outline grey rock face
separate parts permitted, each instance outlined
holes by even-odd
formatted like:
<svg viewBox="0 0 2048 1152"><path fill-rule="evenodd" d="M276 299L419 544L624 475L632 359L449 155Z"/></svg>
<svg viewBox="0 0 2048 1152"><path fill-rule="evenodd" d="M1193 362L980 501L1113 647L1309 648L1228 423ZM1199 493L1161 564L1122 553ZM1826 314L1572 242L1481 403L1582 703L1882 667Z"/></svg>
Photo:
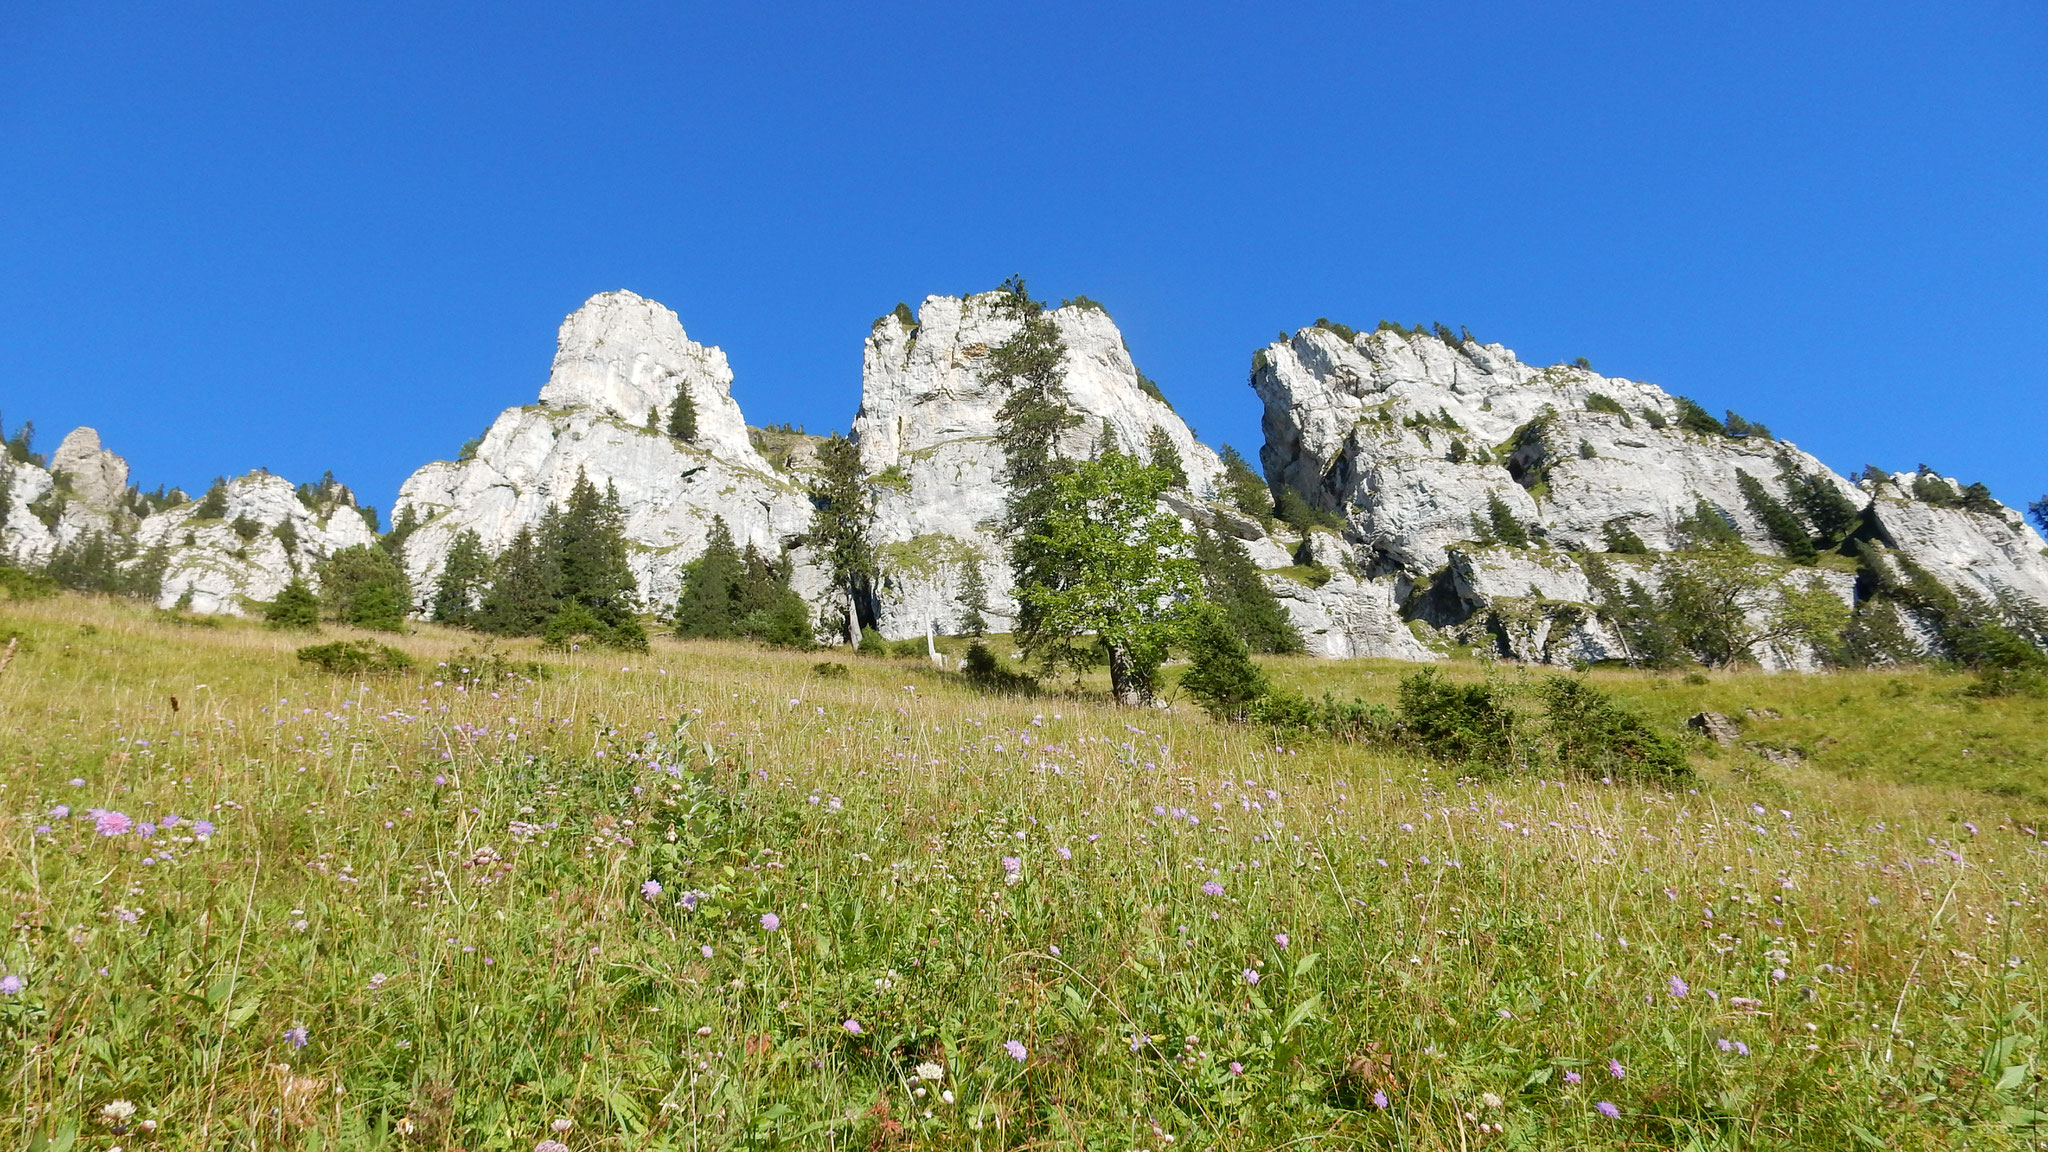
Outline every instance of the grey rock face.
<svg viewBox="0 0 2048 1152"><path fill-rule="evenodd" d="M143 520L136 535L142 549L163 548L168 560L158 605L167 608L181 603L194 612L241 615L278 594L297 575L317 589L318 563L343 548L377 543L377 537L360 511L346 497L315 508L302 502L292 482L259 471L227 482L225 516L215 519L199 519L197 500L154 514Z"/></svg>
<svg viewBox="0 0 2048 1152"><path fill-rule="evenodd" d="M419 521L404 550L416 594L424 603L458 532L472 530L492 554L502 551L522 528L537 526L550 507L567 499L580 473L599 488L614 487L626 514L625 535L636 548L631 561L644 605L666 608L679 592L683 566L703 552L714 515L724 518L736 542L775 554L808 527L811 508L798 480L773 468L754 447L730 390L733 377L723 352L690 341L674 312L628 291L596 295L562 323L554 365L537 405L504 410L467 461L428 463L404 482L394 513ZM648 427L650 417L662 428L679 394L686 390L695 402L699 435L686 444ZM795 586L810 596L822 591L817 573L800 563Z"/></svg>

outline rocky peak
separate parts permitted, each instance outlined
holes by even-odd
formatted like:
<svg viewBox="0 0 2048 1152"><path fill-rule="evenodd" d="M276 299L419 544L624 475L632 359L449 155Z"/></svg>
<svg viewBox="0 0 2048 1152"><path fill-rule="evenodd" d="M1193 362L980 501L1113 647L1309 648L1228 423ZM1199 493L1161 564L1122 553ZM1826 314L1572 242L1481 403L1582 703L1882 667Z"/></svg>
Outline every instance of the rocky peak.
<svg viewBox="0 0 2048 1152"><path fill-rule="evenodd" d="M73 494L80 500L101 511L119 508L127 495L129 484L129 466L123 458L103 447L95 429L80 426L65 437L51 459L50 471L54 475L65 477Z"/></svg>
<svg viewBox="0 0 2048 1152"><path fill-rule="evenodd" d="M698 431L695 444L721 458L765 470L767 466L750 443L744 418L730 394L733 375L723 351L690 341L675 311L627 290L596 294L562 322L549 379L539 395L541 404L564 409L582 409L611 415L635 427L645 427L652 415L663 426L678 396L686 390L695 403Z"/></svg>

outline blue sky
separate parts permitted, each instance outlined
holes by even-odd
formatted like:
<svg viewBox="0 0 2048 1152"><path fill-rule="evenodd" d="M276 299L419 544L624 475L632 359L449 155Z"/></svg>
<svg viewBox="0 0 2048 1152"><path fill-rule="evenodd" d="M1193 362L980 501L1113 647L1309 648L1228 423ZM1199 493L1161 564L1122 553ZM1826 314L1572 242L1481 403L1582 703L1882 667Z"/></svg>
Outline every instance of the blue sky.
<svg viewBox="0 0 2048 1152"><path fill-rule="evenodd" d="M1927 463L2021 504L2048 489L2041 439L2048 406L2048 17L2036 4L1117 5L423 4L16 5L0 32L0 416L35 420L46 448L74 424L94 424L145 484L197 485L260 465L295 479L330 469L387 509L401 479L538 393L560 318L593 292L628 287L676 308L692 337L727 350L748 419L844 429L858 402L861 337L896 301L985 289L1021 272L1040 296L1090 295L1110 307L1139 360L1207 441L1257 448L1259 408L1244 379L1256 347L1313 319L1445 321L1546 363L1575 356L1765 422L1840 469Z"/></svg>

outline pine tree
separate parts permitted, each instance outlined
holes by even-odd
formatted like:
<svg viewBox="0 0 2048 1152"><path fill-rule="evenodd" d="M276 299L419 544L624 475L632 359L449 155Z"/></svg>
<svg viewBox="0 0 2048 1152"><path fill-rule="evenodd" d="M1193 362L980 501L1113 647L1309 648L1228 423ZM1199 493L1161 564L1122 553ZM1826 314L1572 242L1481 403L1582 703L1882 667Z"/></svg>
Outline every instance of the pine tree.
<svg viewBox="0 0 2048 1152"><path fill-rule="evenodd" d="M673 634L685 638L725 638L734 634L736 592L745 566L722 517L714 516L705 552L688 566L673 615Z"/></svg>
<svg viewBox="0 0 2048 1152"><path fill-rule="evenodd" d="M858 644L858 603L877 573L875 550L870 537L873 515L872 500L863 476L858 447L852 441L835 433L818 446L818 471L809 492L814 509L810 535L813 547L823 558L834 584L846 596L846 635L850 644Z"/></svg>
<svg viewBox="0 0 2048 1152"><path fill-rule="evenodd" d="M636 616L638 588L629 563L629 550L624 535L624 516L614 486L602 493L580 472L567 502L544 519L541 541L556 583L550 591L559 611L571 604L578 605L596 624L595 628L579 627L578 634L588 634L596 642L618 648L640 650L646 648L646 635Z"/></svg>
<svg viewBox="0 0 2048 1152"><path fill-rule="evenodd" d="M1262 477L1251 468L1243 456L1233 447L1227 444L1222 447L1221 459L1225 472L1225 490L1233 506L1241 513L1262 521L1272 518L1274 505L1271 493Z"/></svg>
<svg viewBox="0 0 2048 1152"><path fill-rule="evenodd" d="M547 559L532 528L523 527L494 563L494 576L475 617L475 626L483 631L510 636L541 635L556 606L550 591L555 582Z"/></svg>
<svg viewBox="0 0 2048 1152"><path fill-rule="evenodd" d="M667 425L667 434L678 441L693 442L698 435L697 412L695 402L688 387L685 383L679 387L677 398L669 413Z"/></svg>
<svg viewBox="0 0 2048 1152"><path fill-rule="evenodd" d="M319 603L317 597L301 578L294 577L271 603L264 608L265 623L269 628L281 630L318 631Z"/></svg>
<svg viewBox="0 0 2048 1152"><path fill-rule="evenodd" d="M1270 681L1252 659L1247 646L1220 606L1209 604L1199 606L1189 617L1186 640L1190 664L1179 683L1211 716L1221 720L1242 720L1259 700L1271 691Z"/></svg>
<svg viewBox="0 0 2048 1152"><path fill-rule="evenodd" d="M1733 522L1725 513L1701 497L1692 512L1676 524L1677 533L1689 548L1716 548L1720 547L1741 548L1743 544L1740 535Z"/></svg>
<svg viewBox="0 0 2048 1152"><path fill-rule="evenodd" d="M1792 508L1812 526L1816 537L1831 544L1840 542L1854 530L1860 517L1860 509L1829 480L1823 476L1807 474L1789 464L1780 472L1780 478L1786 489Z"/></svg>
<svg viewBox="0 0 2048 1152"><path fill-rule="evenodd" d="M1013 278L1004 285L1004 307L1024 321L1016 333L991 351L983 378L1003 390L1005 398L999 410L997 440L1006 457L1003 477L1009 492L1008 527L1018 530L1043 515L1051 479L1065 467L1057 452L1061 434L1082 422L1069 408L1063 382L1066 347L1056 325L1028 295L1021 279Z"/></svg>
<svg viewBox="0 0 2048 1152"><path fill-rule="evenodd" d="M1683 430L1703 435L1725 436L1728 430L1716 419L1697 403L1685 397L1673 397L1678 410L1677 424Z"/></svg>
<svg viewBox="0 0 2048 1152"><path fill-rule="evenodd" d="M1198 526L1194 538L1194 553L1206 596L1241 640L1253 650L1268 653L1295 653L1304 649L1300 635L1261 576L1242 542L1232 535Z"/></svg>
<svg viewBox="0 0 2048 1152"><path fill-rule="evenodd" d="M1165 428L1155 426L1148 434L1147 448L1148 462L1160 471L1172 488L1186 489L1190 483L1181 457Z"/></svg>
<svg viewBox="0 0 2048 1152"><path fill-rule="evenodd" d="M473 626L477 618L479 595L485 588L490 569L490 561L476 532L466 529L457 534L450 547L437 583L431 607L431 618L437 622L464 627Z"/></svg>
<svg viewBox="0 0 2048 1152"><path fill-rule="evenodd" d="M1527 530L1515 516L1513 512L1497 492L1490 492L1488 499L1488 516L1487 527L1493 540L1515 548L1527 547L1529 541Z"/></svg>

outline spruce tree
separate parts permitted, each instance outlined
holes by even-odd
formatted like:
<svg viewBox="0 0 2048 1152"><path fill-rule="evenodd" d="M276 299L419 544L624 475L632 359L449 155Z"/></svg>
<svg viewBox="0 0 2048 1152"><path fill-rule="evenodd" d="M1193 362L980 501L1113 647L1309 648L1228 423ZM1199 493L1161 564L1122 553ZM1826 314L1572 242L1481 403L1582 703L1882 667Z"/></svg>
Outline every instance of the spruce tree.
<svg viewBox="0 0 2048 1152"><path fill-rule="evenodd" d="M208 520L225 518L228 509L226 480L217 476L192 513L193 519Z"/></svg>
<svg viewBox="0 0 2048 1152"><path fill-rule="evenodd" d="M1303 650L1302 638L1266 584L1241 541L1232 535L1198 526L1194 538L1194 553L1201 575L1204 594L1239 638L1254 651L1270 653L1293 653Z"/></svg>
<svg viewBox="0 0 2048 1152"><path fill-rule="evenodd" d="M1269 680L1251 657L1249 649L1221 607L1209 604L1200 606L1191 614L1187 628L1186 645L1191 666L1180 677L1180 685L1212 716L1220 720L1243 720L1257 703L1272 690Z"/></svg>
<svg viewBox="0 0 2048 1152"><path fill-rule="evenodd" d="M476 531L465 529L457 534L450 547L437 583L431 607L431 618L436 622L465 627L475 626L480 593L485 589L490 570L490 560Z"/></svg>
<svg viewBox="0 0 2048 1152"><path fill-rule="evenodd" d="M854 442L835 433L818 446L818 471L809 491L814 510L810 533L813 548L822 556L834 584L846 596L846 635L850 644L858 644L858 605L863 591L870 586L877 572L875 551L870 536L874 510L863 474L858 447Z"/></svg>
<svg viewBox="0 0 2048 1152"><path fill-rule="evenodd" d="M523 526L494 564L494 575L489 589L483 597L475 619L475 626L484 631L509 636L532 636L541 634L555 606L550 591L554 582L547 560L532 528Z"/></svg>
<svg viewBox="0 0 2048 1152"><path fill-rule="evenodd" d="M1513 512L1497 492L1490 492L1488 499L1488 514L1487 527L1492 539L1502 544L1517 548L1526 547L1529 542L1527 530L1515 516Z"/></svg>
<svg viewBox="0 0 2048 1152"><path fill-rule="evenodd" d="M578 634L588 633L594 641L614 647L639 650L646 647L645 631L637 620L638 588L629 563L629 550L624 534L624 517L615 488L608 485L603 494L580 472L567 502L544 519L541 540L555 583L550 591L558 612L574 603L596 623L596 628L579 627Z"/></svg>
<svg viewBox="0 0 2048 1152"><path fill-rule="evenodd" d="M319 603L317 597L301 578L295 576L265 608L264 616L267 627L280 630L318 631Z"/></svg>
<svg viewBox="0 0 2048 1152"><path fill-rule="evenodd" d="M1003 308L1023 321L1017 332L990 352L983 377L1003 391L1004 401L999 410L997 441L1006 457L1003 478L1009 491L1008 526L1016 531L1043 515L1051 480L1064 466L1057 451L1061 434L1082 422L1069 408L1063 382L1066 347L1057 327L1039 302L1030 299L1021 278L1013 278L1003 286Z"/></svg>
<svg viewBox="0 0 2048 1152"><path fill-rule="evenodd" d="M685 638L725 638L734 634L736 594L744 565L723 517L714 516L705 552L688 566L673 614L673 634Z"/></svg>
<svg viewBox="0 0 2048 1152"><path fill-rule="evenodd" d="M1160 470L1171 488L1187 489L1189 481L1181 456L1164 428L1155 426L1148 434L1147 451L1149 464Z"/></svg>
<svg viewBox="0 0 2048 1152"><path fill-rule="evenodd" d="M1780 473L1793 509L1806 520L1820 540L1833 544L1845 539L1855 528L1860 517L1860 508L1825 477L1805 473L1789 463Z"/></svg>
<svg viewBox="0 0 2048 1152"><path fill-rule="evenodd" d="M670 410L667 423L667 432L670 437L687 443L695 440L698 434L697 412L694 400L686 384L679 387L677 398Z"/></svg>

